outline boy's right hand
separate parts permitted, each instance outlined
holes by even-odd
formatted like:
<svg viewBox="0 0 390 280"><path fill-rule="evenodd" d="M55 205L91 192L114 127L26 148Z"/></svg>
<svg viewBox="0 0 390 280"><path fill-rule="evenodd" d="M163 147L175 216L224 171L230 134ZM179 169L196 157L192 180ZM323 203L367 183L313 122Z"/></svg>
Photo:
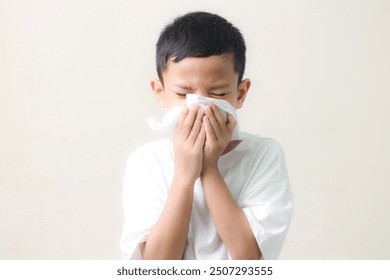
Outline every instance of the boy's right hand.
<svg viewBox="0 0 390 280"><path fill-rule="evenodd" d="M205 130L202 125L203 111L198 105L194 105L189 108L184 108L179 120L174 138L173 145L175 160L175 178L185 183L194 183L195 181L200 175L202 169L203 155L203 151L205 140Z"/></svg>

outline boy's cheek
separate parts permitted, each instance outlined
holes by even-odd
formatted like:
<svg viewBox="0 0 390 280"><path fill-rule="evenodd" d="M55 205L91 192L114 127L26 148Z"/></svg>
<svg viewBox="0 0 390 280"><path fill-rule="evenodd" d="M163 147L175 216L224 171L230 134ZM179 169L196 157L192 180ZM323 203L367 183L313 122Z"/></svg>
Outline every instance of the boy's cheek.
<svg viewBox="0 0 390 280"><path fill-rule="evenodd" d="M168 109L172 109L174 107L182 106L186 106L186 102L185 99L175 99L171 101L168 106Z"/></svg>

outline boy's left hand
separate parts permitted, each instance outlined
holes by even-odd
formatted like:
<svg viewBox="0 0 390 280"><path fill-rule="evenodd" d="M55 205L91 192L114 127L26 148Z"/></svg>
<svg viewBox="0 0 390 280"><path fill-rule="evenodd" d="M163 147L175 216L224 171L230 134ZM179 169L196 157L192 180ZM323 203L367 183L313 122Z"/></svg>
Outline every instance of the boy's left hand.
<svg viewBox="0 0 390 280"><path fill-rule="evenodd" d="M231 136L236 125L236 121L231 114L227 114L227 120L225 121L216 105L211 104L206 106L205 107L205 115L203 118L203 123L205 128L206 136L206 141L204 149L203 161L203 165L202 169L213 168L217 167L218 160L225 150L230 142Z"/></svg>

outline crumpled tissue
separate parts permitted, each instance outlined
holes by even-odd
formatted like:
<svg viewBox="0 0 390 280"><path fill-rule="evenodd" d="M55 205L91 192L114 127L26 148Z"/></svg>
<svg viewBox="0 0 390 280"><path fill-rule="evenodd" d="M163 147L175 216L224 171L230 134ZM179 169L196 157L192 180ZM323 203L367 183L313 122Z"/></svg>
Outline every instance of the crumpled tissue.
<svg viewBox="0 0 390 280"><path fill-rule="evenodd" d="M194 104L199 104L203 109L205 105L212 103L216 105L220 111L222 115L225 120L227 119L227 113L229 113L233 116L237 123L232 134L231 140L242 140L243 137L239 129L238 117L235 108L228 102L224 100L212 98L204 97L199 95L193 94L186 94L186 106L189 107ZM172 140L174 136L176 127L181 113L185 106L176 106L167 111L163 118L162 124L153 118L148 118L148 123L150 127L153 131L162 132L162 131L167 132L170 139Z"/></svg>

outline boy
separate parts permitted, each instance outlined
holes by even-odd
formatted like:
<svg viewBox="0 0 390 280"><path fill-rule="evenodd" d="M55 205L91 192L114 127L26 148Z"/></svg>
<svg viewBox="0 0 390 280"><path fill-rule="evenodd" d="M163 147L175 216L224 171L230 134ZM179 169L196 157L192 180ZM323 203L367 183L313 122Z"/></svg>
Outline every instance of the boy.
<svg viewBox="0 0 390 280"><path fill-rule="evenodd" d="M196 104L182 109L173 140L165 139L147 144L135 151L129 158L126 169L123 198L125 221L121 242L123 258L130 259L277 259L291 219L292 200L282 148L274 141L245 133L238 141L230 138L238 121L230 113L224 118L212 100L224 100L235 109L242 108L251 80L243 78L246 48L241 32L223 18L209 13L195 12L178 18L163 30L157 44L156 58L159 80L152 80L151 87L160 106L167 109L186 105L186 95L196 94L202 97L212 98L210 104L202 107Z"/></svg>

